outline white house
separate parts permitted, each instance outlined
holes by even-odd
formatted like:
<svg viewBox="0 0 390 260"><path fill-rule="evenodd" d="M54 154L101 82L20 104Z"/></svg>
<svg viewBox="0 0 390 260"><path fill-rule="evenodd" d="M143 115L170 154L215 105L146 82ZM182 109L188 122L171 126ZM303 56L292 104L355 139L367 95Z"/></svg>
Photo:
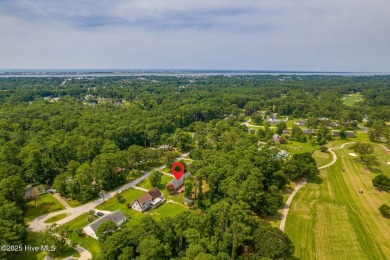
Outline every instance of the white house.
<svg viewBox="0 0 390 260"><path fill-rule="evenodd" d="M154 188L147 192L137 199L131 204L131 208L135 210L140 212L144 212L146 210L150 207L154 208L161 204L164 200L163 195L156 186Z"/></svg>
<svg viewBox="0 0 390 260"><path fill-rule="evenodd" d="M99 239L98 238L96 234L97 231L99 226L104 222L109 221L113 221L118 227L122 225L122 224L126 222L126 217L119 209L115 211L105 215L97 220L88 225L83 228L83 231L88 235L95 239Z"/></svg>

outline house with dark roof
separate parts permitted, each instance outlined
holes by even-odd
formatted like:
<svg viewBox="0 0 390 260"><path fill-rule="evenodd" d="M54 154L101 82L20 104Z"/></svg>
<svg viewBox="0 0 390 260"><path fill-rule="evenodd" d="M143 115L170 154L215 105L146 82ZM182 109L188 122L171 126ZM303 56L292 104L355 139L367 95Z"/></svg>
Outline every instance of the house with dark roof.
<svg viewBox="0 0 390 260"><path fill-rule="evenodd" d="M33 197L33 193L34 187L32 185L28 185L26 188L24 198L27 199L31 199Z"/></svg>
<svg viewBox="0 0 390 260"><path fill-rule="evenodd" d="M176 180L178 179L175 178L171 181L167 183L166 187L170 190L174 190L173 189L177 191L178 190L184 185L184 178L188 177L191 174L188 172L184 174L183 174L180 179Z"/></svg>
<svg viewBox="0 0 390 260"><path fill-rule="evenodd" d="M161 193L157 187L154 187L154 188L150 190L132 202L131 207L133 209L140 212L143 212L149 208L153 208L158 206L159 205L164 202L163 194Z"/></svg>
<svg viewBox="0 0 390 260"><path fill-rule="evenodd" d="M122 225L122 224L126 222L126 217L119 209L115 211L105 215L97 220L88 225L83 228L83 231L88 235L95 239L98 239L96 233L98 229L101 224L107 221L111 221L115 223L118 227Z"/></svg>
<svg viewBox="0 0 390 260"><path fill-rule="evenodd" d="M303 134L314 134L315 132L315 130L313 129L303 129Z"/></svg>
<svg viewBox="0 0 390 260"><path fill-rule="evenodd" d="M348 138L352 138L356 137L355 134L355 132L353 131L346 131L346 134Z"/></svg>

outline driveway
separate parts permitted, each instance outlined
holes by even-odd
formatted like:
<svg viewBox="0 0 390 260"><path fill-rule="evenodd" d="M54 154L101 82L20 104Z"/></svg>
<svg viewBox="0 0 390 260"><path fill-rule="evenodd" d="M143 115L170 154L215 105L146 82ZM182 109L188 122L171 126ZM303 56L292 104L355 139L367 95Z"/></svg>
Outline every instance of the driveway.
<svg viewBox="0 0 390 260"><path fill-rule="evenodd" d="M43 223L45 220L56 215L67 213L68 216L56 222L56 224L61 225L66 223L72 220L86 212L93 209L104 202L102 198L98 198L98 199L78 207L72 208L70 207L63 210L50 213L40 216L34 219L28 223L29 227L28 226L29 231L37 232L42 230L50 224ZM130 182L115 190L108 193L104 196L106 201L107 200L113 197L118 193L120 193L130 188L135 188L137 184L147 178L151 174L151 170L150 172L144 172L144 175L131 182ZM182 159L190 154L188 153L184 153L178 157L178 160ZM163 165L152 170L161 170L167 166Z"/></svg>

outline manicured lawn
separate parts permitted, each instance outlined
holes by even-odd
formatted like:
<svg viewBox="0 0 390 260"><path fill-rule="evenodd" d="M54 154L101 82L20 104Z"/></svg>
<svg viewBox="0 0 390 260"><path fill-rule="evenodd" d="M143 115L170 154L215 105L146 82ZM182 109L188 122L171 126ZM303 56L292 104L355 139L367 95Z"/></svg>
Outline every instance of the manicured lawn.
<svg viewBox="0 0 390 260"><path fill-rule="evenodd" d="M162 179L161 183L158 187L159 190L162 191L164 190L166 185L169 181L173 180L173 177L168 176L166 175L162 175ZM153 188L151 184L150 185L150 181L149 177L148 177L137 185L138 186L149 190Z"/></svg>
<svg viewBox="0 0 390 260"><path fill-rule="evenodd" d="M363 99L362 95L360 93L356 93L354 94L350 94L346 96L343 97L343 103L347 106L352 106L356 105L357 102L361 102Z"/></svg>
<svg viewBox="0 0 390 260"><path fill-rule="evenodd" d="M78 237L77 233L76 232L77 229L81 229L90 223L87 220L88 216L88 213L85 213L65 224L69 226L69 232L70 234L68 238L75 243L80 245L90 251L93 257L96 258L100 253L100 249L98 241L86 235L82 237Z"/></svg>
<svg viewBox="0 0 390 260"><path fill-rule="evenodd" d="M50 194L45 194L40 196L39 201L36 206L34 200L30 201L27 203L27 207L24 215L27 220L32 219L41 215L43 215L47 213L60 210L65 209L63 205L59 202Z"/></svg>
<svg viewBox="0 0 390 260"><path fill-rule="evenodd" d="M311 153L315 150L319 148L319 146L317 145L313 146L309 141L305 143L303 143L295 141L288 140L288 143L286 144L281 145L281 149L283 149L287 151L291 154L301 153L305 152L309 152Z"/></svg>
<svg viewBox="0 0 390 260"><path fill-rule="evenodd" d="M72 207L77 207L83 204L77 200L73 199L71 200L67 200L68 205Z"/></svg>
<svg viewBox="0 0 390 260"><path fill-rule="evenodd" d="M169 216L172 217L178 215L178 214L187 210L183 205L179 205L175 203L173 203L165 202L164 204L155 209L156 210L151 211L151 214L160 218Z"/></svg>
<svg viewBox="0 0 390 260"><path fill-rule="evenodd" d="M124 214L128 216L126 212L137 212L128 208L127 203L131 203L140 196L145 193L144 191L133 189L128 189L120 194L123 198L122 200L118 200L117 195L113 197L113 198L106 201L102 204L97 207L97 209L110 211L121 210Z"/></svg>
<svg viewBox="0 0 390 260"><path fill-rule="evenodd" d="M315 160L316 160L318 168L325 165L331 162L333 158L331 153L329 152L321 152L320 150L316 150L312 155Z"/></svg>
<svg viewBox="0 0 390 260"><path fill-rule="evenodd" d="M297 193L290 207L285 230L296 246L295 256L301 259L387 259L390 254L390 220L381 216L378 209L380 205L390 201L390 193L380 192L373 188L372 179L378 174L365 171L363 164L349 155L350 150L346 149L334 150L338 157L337 162L329 168L323 169L317 181L309 183ZM378 157L380 165L376 167L382 171L388 170L385 160L389 161L390 157L384 150L380 151L379 147L376 147L375 152ZM364 190L363 194L357 193L360 188Z"/></svg>
<svg viewBox="0 0 390 260"><path fill-rule="evenodd" d="M59 214L45 220L44 223L51 223L56 222L64 218L69 214L65 213L62 213L60 214Z"/></svg>
<svg viewBox="0 0 390 260"><path fill-rule="evenodd" d="M17 259L30 260L39 260L44 259L44 258L48 253L44 251L39 251L35 252L29 251L22 251L20 255L18 255ZM33 232L28 232L27 235L27 239L25 245L30 245L34 247L38 247L40 248L42 244L41 239L42 234ZM55 258L56 259L61 259L65 257L71 256L78 257L80 256L78 252L75 250L69 247L62 253Z"/></svg>

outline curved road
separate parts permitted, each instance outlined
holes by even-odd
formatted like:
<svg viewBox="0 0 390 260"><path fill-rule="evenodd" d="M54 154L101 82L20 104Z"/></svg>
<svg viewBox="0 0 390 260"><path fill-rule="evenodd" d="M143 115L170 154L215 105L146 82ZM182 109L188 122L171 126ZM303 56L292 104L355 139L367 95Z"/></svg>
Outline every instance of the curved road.
<svg viewBox="0 0 390 260"><path fill-rule="evenodd" d="M44 223L45 220L53 216L64 213L68 213L68 216L54 223L59 225L64 224L70 221L84 213L94 209L96 207L104 202L103 198L99 198L89 203L73 208L67 208L63 210L50 213L40 216L34 219L28 223L30 231L37 232L42 230L53 223L49 224ZM128 183L121 187L105 195L105 201L111 198L117 194L122 192L130 188L134 188L140 182L148 177L152 172L145 172L143 176L133 181ZM185 153L176 159L181 160L190 153ZM160 170L166 167L165 165L152 169L155 170Z"/></svg>
<svg viewBox="0 0 390 260"><path fill-rule="evenodd" d="M280 225L280 228L283 232L285 228L285 224L289 210L290 205L295 195L298 191L301 188L307 183L306 180L304 180L297 185L294 190L290 195L287 200L282 214L282 217ZM340 146L341 147L329 148L329 152L332 154L333 158L333 160L329 163L323 166L317 168L320 170L328 167L334 164L337 160L337 156L333 151L333 149L339 149L343 148L347 145L355 143L356 142L348 142L350 143L345 143Z"/></svg>

